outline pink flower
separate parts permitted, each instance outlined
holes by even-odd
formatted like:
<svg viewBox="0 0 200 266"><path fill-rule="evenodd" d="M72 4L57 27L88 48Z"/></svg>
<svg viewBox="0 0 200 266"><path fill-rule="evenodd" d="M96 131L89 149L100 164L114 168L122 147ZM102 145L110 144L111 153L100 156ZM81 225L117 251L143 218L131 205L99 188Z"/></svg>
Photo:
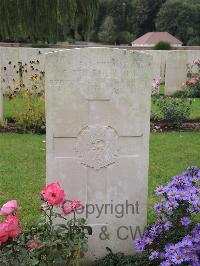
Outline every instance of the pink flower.
<svg viewBox="0 0 200 266"><path fill-rule="evenodd" d="M63 189L61 189L60 184L57 182L53 183L51 183L44 188L41 192L41 195L44 200L50 205L54 206L57 205L62 205L65 200L65 193Z"/></svg>
<svg viewBox="0 0 200 266"><path fill-rule="evenodd" d="M70 214L71 212L83 209L84 207L79 200L69 200L65 201L69 203L70 204L66 206L63 204L62 208L64 216L65 215Z"/></svg>
<svg viewBox="0 0 200 266"><path fill-rule="evenodd" d="M194 64L198 66L199 68L200 66L200 58L198 58L194 60Z"/></svg>
<svg viewBox="0 0 200 266"><path fill-rule="evenodd" d="M153 91L151 92L154 94L159 94L160 87L161 81L161 77L157 77L159 78L154 78L152 84Z"/></svg>
<svg viewBox="0 0 200 266"><path fill-rule="evenodd" d="M188 85L192 85L190 86L195 85L198 83L198 78L197 77L193 77L185 83Z"/></svg>
<svg viewBox="0 0 200 266"><path fill-rule="evenodd" d="M18 237L19 234L21 230L18 223L19 223L19 219L18 217L11 214L9 215L8 215L6 220L0 223L0 246L3 242L4 244L9 238L10 237L14 238Z"/></svg>
<svg viewBox="0 0 200 266"><path fill-rule="evenodd" d="M18 216L10 215L8 215L7 220L4 221L6 225L6 231L8 234L8 236L14 238L18 237L19 233L20 233L21 229L19 226L19 220Z"/></svg>
<svg viewBox="0 0 200 266"><path fill-rule="evenodd" d="M27 248L30 250L34 249L38 247L38 245L33 239L32 241L26 244Z"/></svg>
<svg viewBox="0 0 200 266"><path fill-rule="evenodd" d="M0 216L6 216L13 213L18 211L19 207L18 208L17 202L16 200L13 200L9 201L3 205L0 211Z"/></svg>
<svg viewBox="0 0 200 266"><path fill-rule="evenodd" d="M7 226L5 222L6 221L0 223L0 246L3 242L4 243L8 240L9 236L6 230Z"/></svg>

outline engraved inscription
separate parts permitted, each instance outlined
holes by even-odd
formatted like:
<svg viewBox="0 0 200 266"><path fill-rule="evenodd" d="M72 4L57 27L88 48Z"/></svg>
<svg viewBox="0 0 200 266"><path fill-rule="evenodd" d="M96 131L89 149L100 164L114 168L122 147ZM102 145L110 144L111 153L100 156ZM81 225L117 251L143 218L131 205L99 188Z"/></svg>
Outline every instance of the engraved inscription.
<svg viewBox="0 0 200 266"><path fill-rule="evenodd" d="M113 128L107 126L103 127L98 125L89 126L82 130L78 137L78 140L76 144L76 151L80 160L81 164L99 171L100 168L106 167L111 164L115 163L116 159L118 155L118 136L116 132Z"/></svg>

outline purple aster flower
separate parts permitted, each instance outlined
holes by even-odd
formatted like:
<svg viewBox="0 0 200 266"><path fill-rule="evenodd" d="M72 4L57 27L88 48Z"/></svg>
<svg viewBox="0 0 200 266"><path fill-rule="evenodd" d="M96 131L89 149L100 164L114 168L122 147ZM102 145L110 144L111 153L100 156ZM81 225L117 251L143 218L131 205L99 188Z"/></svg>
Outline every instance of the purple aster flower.
<svg viewBox="0 0 200 266"><path fill-rule="evenodd" d="M180 222L182 222L180 223L184 226L188 226L191 222L191 221L189 217L182 217Z"/></svg>
<svg viewBox="0 0 200 266"><path fill-rule="evenodd" d="M184 262L184 258L182 253L179 251L177 252L175 252L171 259L172 263L173 261L174 263L179 265L183 263Z"/></svg>
<svg viewBox="0 0 200 266"><path fill-rule="evenodd" d="M180 205L177 203L178 202L173 199L169 199L171 200L167 201L165 208L166 206L166 210L171 211L174 209L175 209Z"/></svg>
<svg viewBox="0 0 200 266"><path fill-rule="evenodd" d="M168 198L175 198L175 197L177 193L177 188L173 187L172 188L168 190L167 194Z"/></svg>
<svg viewBox="0 0 200 266"><path fill-rule="evenodd" d="M153 207L153 209L157 212L161 212L163 209L163 205L160 203L155 203Z"/></svg>
<svg viewBox="0 0 200 266"><path fill-rule="evenodd" d="M197 187L195 186L191 186L187 188L187 191L191 194L198 194Z"/></svg>
<svg viewBox="0 0 200 266"><path fill-rule="evenodd" d="M158 265L161 266L171 266L173 264L167 260L162 262Z"/></svg>
<svg viewBox="0 0 200 266"><path fill-rule="evenodd" d="M192 166L190 167L183 173L184 175L189 177L191 181L199 181L200 179L200 170L199 168L195 166Z"/></svg>
<svg viewBox="0 0 200 266"><path fill-rule="evenodd" d="M187 190L179 189L181 190L178 190L176 195L176 199L181 200L187 200L189 198L190 194Z"/></svg>
<svg viewBox="0 0 200 266"><path fill-rule="evenodd" d="M178 188L184 188L192 185L192 183L190 182L188 177L186 176L182 176L178 175L180 176L175 176L173 179L173 180Z"/></svg>
<svg viewBox="0 0 200 266"><path fill-rule="evenodd" d="M150 237L146 237L145 240L145 245L151 245L153 243L153 239Z"/></svg>
<svg viewBox="0 0 200 266"><path fill-rule="evenodd" d="M189 203L194 205L198 203L199 201L199 197L195 194L191 194L188 199Z"/></svg>
<svg viewBox="0 0 200 266"><path fill-rule="evenodd" d="M149 231L149 235L154 238L155 237L159 235L159 234L163 232L163 228L162 223L158 222L157 222L153 224Z"/></svg>
<svg viewBox="0 0 200 266"><path fill-rule="evenodd" d="M162 198L161 200L161 204L164 206L166 206L167 202L167 199L166 198Z"/></svg>
<svg viewBox="0 0 200 266"><path fill-rule="evenodd" d="M199 194L200 192L200 187L197 186L196 189L196 193Z"/></svg>
<svg viewBox="0 0 200 266"><path fill-rule="evenodd" d="M165 253L164 252L160 252L159 255L159 260L164 260L165 258Z"/></svg>
<svg viewBox="0 0 200 266"><path fill-rule="evenodd" d="M199 212L200 212L200 200L199 200L193 204L196 211Z"/></svg>
<svg viewBox="0 0 200 266"><path fill-rule="evenodd" d="M150 259L151 261L157 259L158 259L159 255L159 252L155 250L156 251L152 251L149 257L149 261Z"/></svg>
<svg viewBox="0 0 200 266"><path fill-rule="evenodd" d="M161 184L160 186L158 186L155 190L156 195L160 195L164 194L164 188Z"/></svg>
<svg viewBox="0 0 200 266"><path fill-rule="evenodd" d="M163 226L164 226L165 231L169 231L172 226L173 226L172 222L168 221L166 222L165 222Z"/></svg>
<svg viewBox="0 0 200 266"><path fill-rule="evenodd" d="M145 248L145 243L143 238L140 238L136 240L135 243L136 250L139 252L143 252Z"/></svg>

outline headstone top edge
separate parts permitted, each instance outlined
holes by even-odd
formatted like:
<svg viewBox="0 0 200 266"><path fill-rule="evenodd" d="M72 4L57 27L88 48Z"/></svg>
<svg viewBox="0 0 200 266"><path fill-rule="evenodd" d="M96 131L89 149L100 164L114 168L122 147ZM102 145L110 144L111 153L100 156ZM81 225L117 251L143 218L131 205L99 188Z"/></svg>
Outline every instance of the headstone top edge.
<svg viewBox="0 0 200 266"><path fill-rule="evenodd" d="M105 51L109 52L113 51L116 52L116 51L120 54L124 53L132 55L144 55L148 58L152 58L152 55L147 53L148 52L142 51L136 51L125 49L109 47L86 47L82 48L77 48L67 49L57 50L45 53L45 54L48 58L56 56L61 55L77 52L77 53L81 51L81 52L92 51Z"/></svg>

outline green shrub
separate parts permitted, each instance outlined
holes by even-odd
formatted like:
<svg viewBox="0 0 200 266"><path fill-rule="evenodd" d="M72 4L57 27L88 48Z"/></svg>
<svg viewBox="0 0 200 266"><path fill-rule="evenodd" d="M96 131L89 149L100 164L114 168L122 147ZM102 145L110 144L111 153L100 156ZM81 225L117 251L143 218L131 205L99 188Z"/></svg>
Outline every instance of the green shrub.
<svg viewBox="0 0 200 266"><path fill-rule="evenodd" d="M174 98L187 98L188 96L186 91L176 91L173 95Z"/></svg>
<svg viewBox="0 0 200 266"><path fill-rule="evenodd" d="M143 255L137 254L130 256L131 255L126 255L122 253L111 253L113 252L109 250L109 254L104 258L95 262L93 265L94 266L123 266L121 265L128 266L140 266L149 265L147 257Z"/></svg>
<svg viewBox="0 0 200 266"><path fill-rule="evenodd" d="M155 99L155 102L158 107L157 113L153 115L158 119L165 122L167 126L172 127L180 127L184 121L186 121L189 119L191 110L191 105L189 100L182 98L183 99L177 98L157 98L159 99Z"/></svg>
<svg viewBox="0 0 200 266"><path fill-rule="evenodd" d="M171 46L169 42L164 41L160 41L154 46L154 50L170 50L171 48Z"/></svg>
<svg viewBox="0 0 200 266"><path fill-rule="evenodd" d="M187 90L187 97L194 98L200 98L200 82L197 83L197 84L193 86L189 86Z"/></svg>

